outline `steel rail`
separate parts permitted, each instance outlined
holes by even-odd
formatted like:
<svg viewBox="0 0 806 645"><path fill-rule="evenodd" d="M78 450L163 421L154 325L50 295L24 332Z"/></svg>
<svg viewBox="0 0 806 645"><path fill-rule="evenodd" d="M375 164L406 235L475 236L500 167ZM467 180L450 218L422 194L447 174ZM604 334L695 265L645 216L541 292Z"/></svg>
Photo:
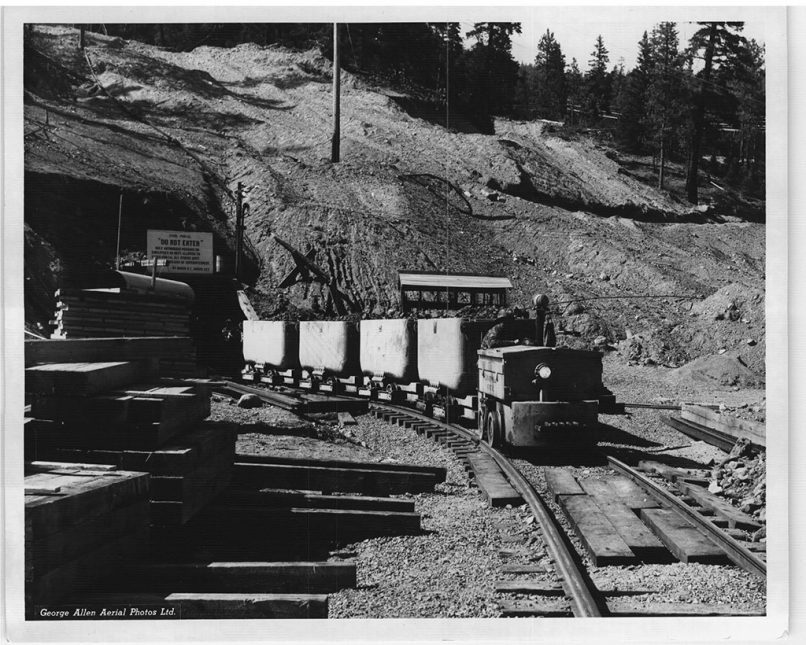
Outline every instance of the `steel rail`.
<svg viewBox="0 0 806 645"><path fill-rule="evenodd" d="M303 402L291 396L272 391L267 389L244 385L236 382L227 380L223 382L217 387L213 388L217 391L228 389L236 392L240 394L252 394L266 402L277 407L299 414L300 413Z"/></svg>
<svg viewBox="0 0 806 645"><path fill-rule="evenodd" d="M573 554L556 525L552 514L536 490L507 458L464 428L435 419L406 407L372 401L373 405L392 410L399 411L441 427L461 437L472 441L492 457L524 499L541 528L547 546L555 563L557 564L564 588L572 601L574 616L579 617L600 617L604 615L600 604L596 599L597 592L589 586L587 579L575 561Z"/></svg>
<svg viewBox="0 0 806 645"><path fill-rule="evenodd" d="M704 441L729 453L737 441L737 437L732 436L715 429L680 418L663 415L661 417L662 422L684 434L695 439Z"/></svg>
<svg viewBox="0 0 806 645"><path fill-rule="evenodd" d="M625 402L621 404L626 408L643 408L647 409L670 410L681 410L682 406L681 404L653 404L645 403L629 402Z"/></svg>
<svg viewBox="0 0 806 645"><path fill-rule="evenodd" d="M730 536L666 490L612 455L606 455L609 464L616 470L627 476L655 497L681 513L691 521L719 545L733 562L742 568L766 580L767 570L766 563Z"/></svg>

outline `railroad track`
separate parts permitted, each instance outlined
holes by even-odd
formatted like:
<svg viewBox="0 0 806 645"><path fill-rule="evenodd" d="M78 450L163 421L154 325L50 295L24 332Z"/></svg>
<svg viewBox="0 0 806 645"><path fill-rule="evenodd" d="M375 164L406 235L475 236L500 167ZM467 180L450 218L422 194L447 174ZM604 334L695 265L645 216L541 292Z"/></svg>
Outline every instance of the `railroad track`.
<svg viewBox="0 0 806 645"><path fill-rule="evenodd" d="M409 428L450 448L474 475L475 482L491 506L525 503L538 523L540 534L554 563L558 580L556 585L541 583L501 583L501 592L530 593L549 602L511 603L507 615L559 616L551 602L561 590L569 601L571 614L576 617L643 615L688 615L681 606L664 607L654 614L650 605L637 613L609 608L607 600L608 591L597 589L573 543L550 507L535 486L508 457L476 438L473 433L460 425L435 419L409 407L372 400L368 406L371 414L388 422ZM671 553L684 562L731 562L761 578L766 578L766 565L763 559L735 537L738 531L730 522L721 521L713 509L700 505L696 509L684 501L694 502L690 495L675 496L643 474L614 456L600 453L599 457L612 471L619 485L626 479L650 501L644 504L645 508L633 508L635 522L640 523L638 511L656 533L670 538L641 552L640 537L638 550L613 556L608 551L607 541L597 544L585 539L585 530L594 530L583 524L591 507L585 499L595 486L590 482L581 482L589 491L578 485L578 490L550 489L581 537L584 549L596 565L638 563L648 554ZM704 540L713 548L702 553L681 551L670 536L678 529L699 536L700 545ZM570 487L574 476L563 469L549 469L555 472L567 472L561 478ZM708 615L709 607L697 606L691 615ZM710 615L720 615L731 608L715 608ZM607 495L600 485L596 493L598 500ZM516 566L509 573L529 573L528 567L518 571ZM680 473L665 472L671 480ZM336 395L340 399L356 399L348 395ZM687 525L678 527L681 517ZM271 403L272 393L265 397Z"/></svg>

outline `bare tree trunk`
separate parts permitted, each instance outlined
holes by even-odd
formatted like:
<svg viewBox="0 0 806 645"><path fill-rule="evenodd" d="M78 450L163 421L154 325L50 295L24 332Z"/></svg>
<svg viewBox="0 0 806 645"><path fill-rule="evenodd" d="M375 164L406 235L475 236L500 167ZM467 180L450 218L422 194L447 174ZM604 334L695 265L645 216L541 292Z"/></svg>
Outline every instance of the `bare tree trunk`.
<svg viewBox="0 0 806 645"><path fill-rule="evenodd" d="M658 189L664 189L665 171L665 136L662 134L660 142L660 157L659 170Z"/></svg>

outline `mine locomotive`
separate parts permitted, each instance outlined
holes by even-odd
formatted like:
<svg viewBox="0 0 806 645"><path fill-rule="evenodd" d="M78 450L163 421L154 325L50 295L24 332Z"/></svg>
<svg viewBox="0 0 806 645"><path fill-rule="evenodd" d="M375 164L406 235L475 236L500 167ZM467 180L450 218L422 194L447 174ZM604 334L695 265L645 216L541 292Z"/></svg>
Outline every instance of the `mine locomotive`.
<svg viewBox="0 0 806 645"><path fill-rule="evenodd" d="M479 438L495 446L533 447L590 440L599 413L614 405L614 397L602 384L602 358L600 353L554 346L553 326L545 321L549 302L545 296L534 297L535 317L475 320L461 318L373 319L358 322L338 321L245 321L243 330L244 380L262 381L274 385L290 385L328 392L344 392L413 406L434 417L463 422L474 429ZM485 342L495 335L499 343Z"/></svg>

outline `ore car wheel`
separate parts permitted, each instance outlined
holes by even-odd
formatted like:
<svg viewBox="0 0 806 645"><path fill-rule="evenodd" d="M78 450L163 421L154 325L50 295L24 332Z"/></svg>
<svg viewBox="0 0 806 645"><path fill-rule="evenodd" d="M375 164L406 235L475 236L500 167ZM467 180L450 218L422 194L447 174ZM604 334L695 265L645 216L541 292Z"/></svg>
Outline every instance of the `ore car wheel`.
<svg viewBox="0 0 806 645"><path fill-rule="evenodd" d="M493 448L498 449L502 447L503 443L501 432L500 423L496 412L490 412L487 416L486 426L484 434L486 442Z"/></svg>

